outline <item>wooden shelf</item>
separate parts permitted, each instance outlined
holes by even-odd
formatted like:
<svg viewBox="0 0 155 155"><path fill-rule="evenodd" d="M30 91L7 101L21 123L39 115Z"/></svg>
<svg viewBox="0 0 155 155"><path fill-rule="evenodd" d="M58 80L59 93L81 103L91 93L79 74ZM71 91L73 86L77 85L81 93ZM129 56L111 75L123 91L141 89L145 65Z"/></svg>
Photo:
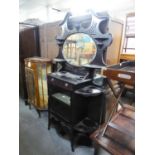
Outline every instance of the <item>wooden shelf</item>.
<svg viewBox="0 0 155 155"><path fill-rule="evenodd" d="M121 54L120 56L120 60L124 60L133 61L135 60L135 54Z"/></svg>
<svg viewBox="0 0 155 155"><path fill-rule="evenodd" d="M135 34L126 34L126 36L124 37L129 38L135 38Z"/></svg>

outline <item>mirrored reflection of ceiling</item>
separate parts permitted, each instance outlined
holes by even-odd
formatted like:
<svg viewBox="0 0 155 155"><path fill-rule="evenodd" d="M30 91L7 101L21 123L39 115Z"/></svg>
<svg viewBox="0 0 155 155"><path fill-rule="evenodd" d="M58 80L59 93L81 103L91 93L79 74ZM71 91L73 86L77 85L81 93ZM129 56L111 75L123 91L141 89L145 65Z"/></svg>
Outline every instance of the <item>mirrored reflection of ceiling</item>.
<svg viewBox="0 0 155 155"><path fill-rule="evenodd" d="M31 18L35 18L39 19L43 21L52 21L62 19L67 11L71 11L73 13L78 14L87 10L91 9L95 11L107 11L111 14L109 15L120 18L123 18L123 15L129 12L135 11L134 10L134 0L92 0L94 1L86 0L19 0L20 22L21 21Z"/></svg>

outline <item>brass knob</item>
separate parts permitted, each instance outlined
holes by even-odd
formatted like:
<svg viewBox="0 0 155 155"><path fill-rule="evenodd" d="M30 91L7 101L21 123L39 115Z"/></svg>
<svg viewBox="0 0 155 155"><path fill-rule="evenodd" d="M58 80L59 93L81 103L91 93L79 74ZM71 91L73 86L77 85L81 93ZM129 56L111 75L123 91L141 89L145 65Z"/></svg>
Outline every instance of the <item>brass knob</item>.
<svg viewBox="0 0 155 155"><path fill-rule="evenodd" d="M65 87L68 87L68 83L65 83Z"/></svg>

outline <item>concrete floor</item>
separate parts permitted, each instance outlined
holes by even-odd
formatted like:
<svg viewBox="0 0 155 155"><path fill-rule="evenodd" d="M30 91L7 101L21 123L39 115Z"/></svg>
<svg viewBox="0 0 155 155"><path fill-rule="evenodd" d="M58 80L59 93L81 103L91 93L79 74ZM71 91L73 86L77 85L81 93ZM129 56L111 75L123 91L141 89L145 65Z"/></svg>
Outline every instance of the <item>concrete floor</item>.
<svg viewBox="0 0 155 155"><path fill-rule="evenodd" d="M82 146L78 147L76 147L75 152L71 151L70 141L58 135L55 129L52 126L50 130L46 129L48 125L47 112L41 114L41 118L38 118L38 115L34 108L30 110L28 106L25 106L25 104L22 99L20 99L19 110L19 155L93 155L94 153L94 149L89 147ZM109 155L109 153L108 153L103 150L101 150L100 154L105 155Z"/></svg>

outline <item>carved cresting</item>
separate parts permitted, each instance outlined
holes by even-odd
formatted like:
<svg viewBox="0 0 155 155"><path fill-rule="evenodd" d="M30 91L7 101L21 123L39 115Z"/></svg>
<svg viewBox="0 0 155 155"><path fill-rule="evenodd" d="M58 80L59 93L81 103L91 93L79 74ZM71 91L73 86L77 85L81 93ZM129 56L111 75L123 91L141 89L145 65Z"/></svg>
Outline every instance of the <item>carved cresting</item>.
<svg viewBox="0 0 155 155"><path fill-rule="evenodd" d="M97 52L96 56L92 62L89 64L99 65L101 66L106 65L104 59L106 52L107 48L112 42L112 36L108 31L109 16L107 13L103 12L99 13L95 13L91 11L86 14L82 16L76 16L78 17L72 16L72 14L71 13L67 13L64 19L60 24L62 31L61 35L56 37L57 43L59 45L60 49L59 54L57 58L61 58L64 59L62 52L62 47L67 37L73 34L82 33L89 35L94 41L97 47Z"/></svg>

